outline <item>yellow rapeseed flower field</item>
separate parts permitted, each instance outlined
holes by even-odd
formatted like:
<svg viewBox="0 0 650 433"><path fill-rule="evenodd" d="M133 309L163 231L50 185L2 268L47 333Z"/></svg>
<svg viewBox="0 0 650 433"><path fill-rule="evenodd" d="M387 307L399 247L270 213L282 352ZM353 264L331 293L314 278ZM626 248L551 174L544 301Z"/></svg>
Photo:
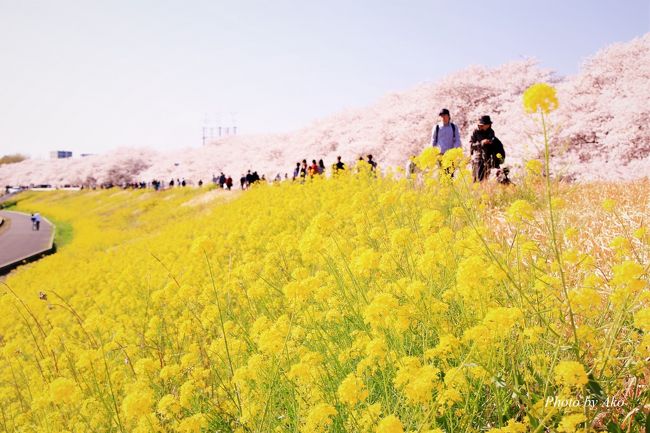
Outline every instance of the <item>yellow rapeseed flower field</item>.
<svg viewBox="0 0 650 433"><path fill-rule="evenodd" d="M199 190L152 192L103 191L28 193L19 201L18 209L36 210L72 224L75 238L58 253L12 273L3 286L0 319L3 358L0 368L1 421L4 431L69 432L429 432L475 431L512 432L587 429L612 422L622 426L643 422L650 347L648 271L649 245L643 214L649 205L634 200L650 190L647 182L625 185L557 186L556 196L574 204L557 210L558 257L549 238L540 176L533 173L518 187L488 189L471 185L469 173L462 169L452 178L439 174L435 155L430 169L418 179L379 177L364 172L271 186L260 185L230 201L200 201ZM617 206L600 207L605 196L617 201ZM578 407L561 403L581 399ZM581 404L588 397L595 405Z"/></svg>
<svg viewBox="0 0 650 433"><path fill-rule="evenodd" d="M318 176L306 182L256 186L244 193L208 193L200 189L26 193L19 197L18 210L35 210L73 226L73 239L56 254L16 270L0 286L0 423L6 432L358 432L362 433L447 432L643 431L648 422L648 392L650 348L650 235L648 229L650 183L562 185L545 178L549 160L529 163L526 176L516 186L473 185L460 149L440 154L429 148L416 159L421 172L415 177L374 174L364 165L328 179ZM553 96L544 88L527 99L531 111Z"/></svg>

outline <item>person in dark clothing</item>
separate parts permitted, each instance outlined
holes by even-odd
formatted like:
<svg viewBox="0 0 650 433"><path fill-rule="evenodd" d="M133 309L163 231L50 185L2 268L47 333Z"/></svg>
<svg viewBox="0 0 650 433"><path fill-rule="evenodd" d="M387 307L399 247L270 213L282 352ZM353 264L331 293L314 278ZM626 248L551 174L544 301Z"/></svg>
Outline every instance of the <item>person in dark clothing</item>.
<svg viewBox="0 0 650 433"><path fill-rule="evenodd" d="M492 128L492 122L489 115L484 115L479 118L478 127L474 130L470 139L470 153L472 165L473 181L479 182L487 179L491 168L499 168L505 158L505 151L502 142L495 136L495 132Z"/></svg>
<svg viewBox="0 0 650 433"><path fill-rule="evenodd" d="M301 169L300 166L300 162L297 162L293 172L293 178L294 182L295 180L300 174Z"/></svg>
<svg viewBox="0 0 650 433"><path fill-rule="evenodd" d="M231 176L228 176L225 183L228 190L231 190L233 184L233 180Z"/></svg>
<svg viewBox="0 0 650 433"><path fill-rule="evenodd" d="M301 178L301 182L304 183L305 180L307 175L308 169L308 167L306 159L303 159L302 162L300 169L300 174L299 174Z"/></svg>
<svg viewBox="0 0 650 433"><path fill-rule="evenodd" d="M375 172L377 165L376 161L373 160L373 156L370 154L366 156L368 157L367 161L371 168L371 172Z"/></svg>
<svg viewBox="0 0 650 433"><path fill-rule="evenodd" d="M246 184L248 188L254 181L254 177L250 170L249 169L246 175Z"/></svg>
<svg viewBox="0 0 650 433"><path fill-rule="evenodd" d="M341 160L341 156L337 156L337 162L335 166L337 172L341 170L345 170L345 165Z"/></svg>
<svg viewBox="0 0 650 433"><path fill-rule="evenodd" d="M246 177L243 173L240 178L241 189L244 190L246 185Z"/></svg>
<svg viewBox="0 0 650 433"><path fill-rule="evenodd" d="M323 159L320 159L318 162L318 174L323 174L325 171L325 165Z"/></svg>

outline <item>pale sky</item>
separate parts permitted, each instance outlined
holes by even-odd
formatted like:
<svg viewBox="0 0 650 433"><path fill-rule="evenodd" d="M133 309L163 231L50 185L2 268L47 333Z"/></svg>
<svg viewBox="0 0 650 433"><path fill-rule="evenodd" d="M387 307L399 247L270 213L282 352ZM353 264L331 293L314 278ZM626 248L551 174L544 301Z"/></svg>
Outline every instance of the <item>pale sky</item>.
<svg viewBox="0 0 650 433"><path fill-rule="evenodd" d="M388 92L404 90L474 64L493 66L528 56L563 75L576 73L583 59L610 43L627 41L650 31L650 0L580 0L404 1L212 0L167 1L163 0L0 0L0 155L18 152L44 158L53 149L98 153L119 147L143 146L166 149L200 146L204 116L214 125L220 112L225 127L233 114L240 133L285 132L305 126L311 121L347 108L369 105Z"/></svg>

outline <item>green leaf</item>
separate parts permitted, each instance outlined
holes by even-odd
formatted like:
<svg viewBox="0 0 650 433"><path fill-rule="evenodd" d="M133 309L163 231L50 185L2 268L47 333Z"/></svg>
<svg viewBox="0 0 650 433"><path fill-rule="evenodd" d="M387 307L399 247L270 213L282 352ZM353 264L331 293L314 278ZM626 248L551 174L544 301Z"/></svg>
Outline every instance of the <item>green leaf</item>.
<svg viewBox="0 0 650 433"><path fill-rule="evenodd" d="M623 431L617 424L612 421L610 421L607 425L607 431L610 433L623 433Z"/></svg>
<svg viewBox="0 0 650 433"><path fill-rule="evenodd" d="M589 381L586 386L587 390L590 392L590 396L596 397L599 402L606 400L606 396L601 386L595 379L591 372L588 376Z"/></svg>

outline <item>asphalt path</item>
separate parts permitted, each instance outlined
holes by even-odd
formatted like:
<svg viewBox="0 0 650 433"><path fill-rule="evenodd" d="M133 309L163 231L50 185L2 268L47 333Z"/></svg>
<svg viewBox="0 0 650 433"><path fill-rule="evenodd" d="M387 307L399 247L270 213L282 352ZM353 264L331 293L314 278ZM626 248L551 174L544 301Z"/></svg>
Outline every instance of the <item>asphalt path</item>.
<svg viewBox="0 0 650 433"><path fill-rule="evenodd" d="M0 216L5 220L4 225L7 225L0 228L0 267L16 262L48 249L51 247L51 243L53 227L48 221L41 217L40 230L37 231L32 228L31 215L12 211L0 211Z"/></svg>

